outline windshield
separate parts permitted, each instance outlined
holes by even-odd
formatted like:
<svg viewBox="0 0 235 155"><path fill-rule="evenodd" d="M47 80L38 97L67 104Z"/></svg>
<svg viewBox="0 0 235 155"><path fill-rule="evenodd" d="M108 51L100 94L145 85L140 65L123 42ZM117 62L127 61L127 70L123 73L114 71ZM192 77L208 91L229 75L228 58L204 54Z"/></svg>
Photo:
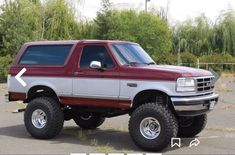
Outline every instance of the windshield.
<svg viewBox="0 0 235 155"><path fill-rule="evenodd" d="M129 44L113 44L112 46L114 55L115 55L121 65L128 65L143 64L152 65L150 64L155 64L155 63L149 55L137 44L133 44L127 43Z"/></svg>

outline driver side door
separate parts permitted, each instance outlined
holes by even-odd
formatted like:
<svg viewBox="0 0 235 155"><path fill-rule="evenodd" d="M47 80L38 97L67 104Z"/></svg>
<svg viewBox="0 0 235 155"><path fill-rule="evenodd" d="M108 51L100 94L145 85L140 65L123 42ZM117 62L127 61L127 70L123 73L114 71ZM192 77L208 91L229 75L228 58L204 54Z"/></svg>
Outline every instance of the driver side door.
<svg viewBox="0 0 235 155"><path fill-rule="evenodd" d="M114 60L108 51L105 45L87 45L83 47L82 52L80 56L79 66L75 73L74 83L73 88L73 95L77 100L77 104L95 106L116 107L118 106L119 88L120 84L118 68ZM101 62L102 70L98 69L90 68L91 61L96 61Z"/></svg>

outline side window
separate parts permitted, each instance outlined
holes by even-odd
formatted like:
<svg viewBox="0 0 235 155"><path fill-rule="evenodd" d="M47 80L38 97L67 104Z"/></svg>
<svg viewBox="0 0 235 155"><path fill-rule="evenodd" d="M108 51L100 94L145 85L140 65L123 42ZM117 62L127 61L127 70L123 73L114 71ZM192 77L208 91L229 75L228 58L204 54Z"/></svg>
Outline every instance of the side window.
<svg viewBox="0 0 235 155"><path fill-rule="evenodd" d="M83 49L83 50L80 62L80 67L83 68L89 68L91 62L93 61L97 61L101 62L102 67L105 68L113 68L115 66L105 47L103 46L85 46Z"/></svg>
<svg viewBox="0 0 235 155"><path fill-rule="evenodd" d="M22 56L19 62L19 64L28 65L63 65L69 54L73 45L33 45L28 47Z"/></svg>

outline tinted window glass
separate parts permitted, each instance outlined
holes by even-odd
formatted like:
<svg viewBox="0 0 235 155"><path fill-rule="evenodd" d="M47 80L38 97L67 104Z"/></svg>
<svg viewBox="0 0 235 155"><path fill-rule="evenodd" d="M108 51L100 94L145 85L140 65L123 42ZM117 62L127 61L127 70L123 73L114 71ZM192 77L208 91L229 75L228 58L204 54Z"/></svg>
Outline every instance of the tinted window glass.
<svg viewBox="0 0 235 155"><path fill-rule="evenodd" d="M101 62L102 67L105 68L113 68L114 66L114 64L107 51L105 47L101 46L87 46L83 48L83 52L81 57L80 66L82 68L87 68L89 67L91 62L93 61L97 61Z"/></svg>
<svg viewBox="0 0 235 155"><path fill-rule="evenodd" d="M112 45L114 54L122 65L131 64L131 63L135 64L144 64L155 63L152 59L139 45L135 44L114 44Z"/></svg>
<svg viewBox="0 0 235 155"><path fill-rule="evenodd" d="M41 45L37 46L31 46L27 48L20 61L19 64L24 64L29 65L27 64L34 65L63 65L72 47L72 45Z"/></svg>

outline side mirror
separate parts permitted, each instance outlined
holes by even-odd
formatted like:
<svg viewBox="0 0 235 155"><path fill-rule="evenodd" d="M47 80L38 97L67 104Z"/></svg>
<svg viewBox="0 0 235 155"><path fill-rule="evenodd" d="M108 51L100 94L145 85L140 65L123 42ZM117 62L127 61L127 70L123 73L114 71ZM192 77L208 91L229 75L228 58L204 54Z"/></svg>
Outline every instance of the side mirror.
<svg viewBox="0 0 235 155"><path fill-rule="evenodd" d="M96 61L92 61L90 64L90 68L97 69L101 69L102 68L101 63L102 62Z"/></svg>

